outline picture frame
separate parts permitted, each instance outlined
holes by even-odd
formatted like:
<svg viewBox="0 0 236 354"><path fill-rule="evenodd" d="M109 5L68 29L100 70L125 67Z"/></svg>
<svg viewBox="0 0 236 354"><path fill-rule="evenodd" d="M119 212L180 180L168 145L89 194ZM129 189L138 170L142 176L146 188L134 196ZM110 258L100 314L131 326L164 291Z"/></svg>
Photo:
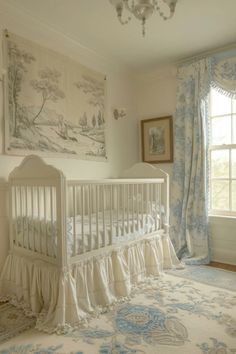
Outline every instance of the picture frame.
<svg viewBox="0 0 236 354"><path fill-rule="evenodd" d="M141 131L142 153L142 161L150 163L169 163L173 162L173 120L172 116L167 116L163 117L149 119L141 120Z"/></svg>

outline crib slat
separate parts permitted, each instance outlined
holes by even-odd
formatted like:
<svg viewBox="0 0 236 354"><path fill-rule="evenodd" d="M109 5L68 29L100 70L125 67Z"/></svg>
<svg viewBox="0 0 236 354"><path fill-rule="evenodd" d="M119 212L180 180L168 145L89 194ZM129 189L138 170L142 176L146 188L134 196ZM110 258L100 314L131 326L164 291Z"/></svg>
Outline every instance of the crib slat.
<svg viewBox="0 0 236 354"><path fill-rule="evenodd" d="M84 231L84 187L82 184L81 189L81 218L82 226L81 224L82 240L82 251L83 253L85 252L85 248Z"/></svg>
<svg viewBox="0 0 236 354"><path fill-rule="evenodd" d="M121 186L122 192L122 225L123 235L124 237L126 233L125 230L125 185L123 185Z"/></svg>
<svg viewBox="0 0 236 354"><path fill-rule="evenodd" d="M159 229L161 229L163 224L162 212L161 207L162 209L162 205L161 198L162 198L161 191L161 186L159 183L158 188L158 193L159 209Z"/></svg>
<svg viewBox="0 0 236 354"><path fill-rule="evenodd" d="M38 225L38 235L39 241L38 239L39 248L39 252L42 253L41 242L41 220L40 203L40 188L38 185L37 190L37 194L38 210L38 219L37 217Z"/></svg>
<svg viewBox="0 0 236 354"><path fill-rule="evenodd" d="M144 230L144 186L142 183L141 188L141 213L142 227Z"/></svg>
<svg viewBox="0 0 236 354"><path fill-rule="evenodd" d="M137 227L136 227L139 233L140 227L139 212L139 199L138 188L138 184L135 185L136 193L135 192L136 196L136 212L137 218L136 216L137 223Z"/></svg>
<svg viewBox="0 0 236 354"><path fill-rule="evenodd" d="M106 245L106 236L105 221L105 189L103 184L102 186L102 216L103 232L103 247L107 246Z"/></svg>
<svg viewBox="0 0 236 354"><path fill-rule="evenodd" d="M44 236L45 242L45 246L41 249L43 249L43 254L46 255L47 255L47 239L48 235L47 230L47 207L46 192L46 188L44 185L43 190L44 206L44 222L45 232ZM42 241L43 243L43 238Z"/></svg>
<svg viewBox="0 0 236 354"><path fill-rule="evenodd" d="M96 245L96 246L98 250L100 245L99 228L99 220L98 216L99 206L99 200L98 187L100 186L96 185L95 186L95 196L96 204L95 202L96 208L96 242L97 240Z"/></svg>
<svg viewBox="0 0 236 354"><path fill-rule="evenodd" d="M135 232L134 223L134 184L132 184L132 189L131 191L132 195L131 193L132 201L132 230L133 234Z"/></svg>
<svg viewBox="0 0 236 354"><path fill-rule="evenodd" d="M35 225L34 220L35 220L34 215L35 215L34 198L34 188L35 187L31 186L31 203L32 211L31 209L32 215L31 223L32 227L32 236L29 238L32 240L30 249L31 248L34 252L35 250L35 228L34 230Z"/></svg>
<svg viewBox="0 0 236 354"><path fill-rule="evenodd" d="M110 211L110 236L109 245L113 244L112 243L113 233L113 219L112 214L113 198L113 187L114 186L110 185L110 209L109 207Z"/></svg>
<svg viewBox="0 0 236 354"><path fill-rule="evenodd" d="M127 232L129 235L130 229L130 218L129 203L129 185L128 183L126 187L127 189L127 214L126 212L127 218Z"/></svg>
<svg viewBox="0 0 236 354"><path fill-rule="evenodd" d="M154 199L153 204L154 209L153 211L155 214L155 220L154 218L155 226L155 231L157 231L158 227L158 222L157 207L157 202L158 198L157 191L157 186L155 183L153 186L153 195Z"/></svg>
<svg viewBox="0 0 236 354"><path fill-rule="evenodd" d="M21 238L22 240L20 245L22 246L20 247L24 247L24 232L23 215L23 201L22 190L22 186L19 186L19 199L20 197L19 204L20 219L21 229ZM19 243L19 240L18 241Z"/></svg>
<svg viewBox="0 0 236 354"><path fill-rule="evenodd" d="M73 217L72 215L73 223L73 254L75 257L76 253L76 221L75 223L76 219L76 186L73 186L72 188L73 194L72 198L73 208Z"/></svg>
<svg viewBox="0 0 236 354"><path fill-rule="evenodd" d="M119 193L120 185L116 185L116 194L117 210L117 234L116 232L118 238L120 233L119 226L119 208L120 210L119 205L120 201L119 197Z"/></svg>
<svg viewBox="0 0 236 354"><path fill-rule="evenodd" d="M150 185L146 184L146 212L145 210L146 214L146 224L148 223L148 219L149 207L149 186Z"/></svg>
<svg viewBox="0 0 236 354"><path fill-rule="evenodd" d="M15 245L18 246L18 216L17 199L17 188L16 186L12 188L14 188L14 194L13 192L14 198L14 203L15 215L15 219L14 217L15 221Z"/></svg>
<svg viewBox="0 0 236 354"><path fill-rule="evenodd" d="M89 183L88 188L88 208L89 224L89 251L93 250L92 249L92 218L91 214L92 210L92 199L91 190L91 186Z"/></svg>
<svg viewBox="0 0 236 354"><path fill-rule="evenodd" d="M29 217L28 202L28 188L26 185L25 189L26 197L26 203L25 207L26 207L25 213L26 217L26 234L27 238L25 246L27 250L28 248L29 250Z"/></svg>

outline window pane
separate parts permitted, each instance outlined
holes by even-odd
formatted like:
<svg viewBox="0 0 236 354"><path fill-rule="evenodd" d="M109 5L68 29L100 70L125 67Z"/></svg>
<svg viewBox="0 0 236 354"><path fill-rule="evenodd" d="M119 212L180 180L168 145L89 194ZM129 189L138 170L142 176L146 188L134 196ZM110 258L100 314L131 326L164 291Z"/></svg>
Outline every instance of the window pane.
<svg viewBox="0 0 236 354"><path fill-rule="evenodd" d="M232 165L232 178L236 178L236 149L232 149L231 157Z"/></svg>
<svg viewBox="0 0 236 354"><path fill-rule="evenodd" d="M233 113L236 113L236 99L234 100L233 101Z"/></svg>
<svg viewBox="0 0 236 354"><path fill-rule="evenodd" d="M213 118L211 121L211 143L212 145L231 144L231 117L229 116L223 116L225 117Z"/></svg>
<svg viewBox="0 0 236 354"><path fill-rule="evenodd" d="M229 210L229 182L227 181L212 181L212 209L217 210Z"/></svg>
<svg viewBox="0 0 236 354"><path fill-rule="evenodd" d="M236 211L236 181L232 181L232 211Z"/></svg>
<svg viewBox="0 0 236 354"><path fill-rule="evenodd" d="M212 89L211 94L211 115L213 116L229 114L231 113L231 99L224 95L217 92L216 90Z"/></svg>
<svg viewBox="0 0 236 354"><path fill-rule="evenodd" d="M211 171L212 177L221 178L229 178L229 150L215 150L211 152Z"/></svg>
<svg viewBox="0 0 236 354"><path fill-rule="evenodd" d="M236 144L236 115L234 115L233 118L233 143Z"/></svg>

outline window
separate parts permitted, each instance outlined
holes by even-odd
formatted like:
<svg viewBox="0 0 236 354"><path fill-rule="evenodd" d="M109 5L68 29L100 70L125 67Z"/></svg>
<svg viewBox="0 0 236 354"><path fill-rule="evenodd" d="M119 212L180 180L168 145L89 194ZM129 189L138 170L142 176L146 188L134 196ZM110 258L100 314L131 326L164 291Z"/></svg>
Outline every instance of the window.
<svg viewBox="0 0 236 354"><path fill-rule="evenodd" d="M212 89L210 95L209 105L210 125L209 157L210 163L210 187L209 210L210 214L221 215L236 216L236 101Z"/></svg>

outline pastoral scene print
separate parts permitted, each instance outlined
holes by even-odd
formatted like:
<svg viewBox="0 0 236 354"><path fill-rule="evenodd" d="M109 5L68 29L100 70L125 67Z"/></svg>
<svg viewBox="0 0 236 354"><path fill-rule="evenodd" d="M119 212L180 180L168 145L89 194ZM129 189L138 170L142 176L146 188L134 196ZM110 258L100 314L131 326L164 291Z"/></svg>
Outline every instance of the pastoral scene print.
<svg viewBox="0 0 236 354"><path fill-rule="evenodd" d="M72 156L83 159L105 161L107 157L105 138L105 76L86 68L77 62L51 50L40 46L10 33L5 42L6 51L5 55L7 70L6 104L5 129L6 133L5 137L6 153L11 154L17 154L22 155L32 153L36 153L47 156Z"/></svg>
<svg viewBox="0 0 236 354"><path fill-rule="evenodd" d="M165 131L163 127L153 127L149 129L149 152L152 156L152 154L159 155L165 154Z"/></svg>

